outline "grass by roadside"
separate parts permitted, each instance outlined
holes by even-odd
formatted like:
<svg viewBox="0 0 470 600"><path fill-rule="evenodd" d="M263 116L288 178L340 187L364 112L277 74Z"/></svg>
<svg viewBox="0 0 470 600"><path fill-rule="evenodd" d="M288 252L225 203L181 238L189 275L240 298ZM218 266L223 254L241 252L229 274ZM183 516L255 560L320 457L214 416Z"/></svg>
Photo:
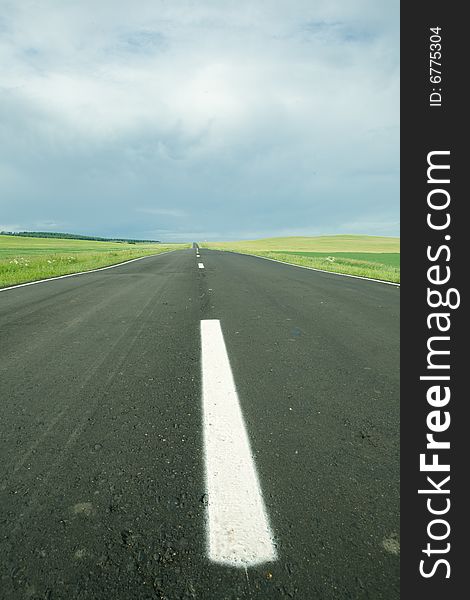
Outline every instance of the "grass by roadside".
<svg viewBox="0 0 470 600"><path fill-rule="evenodd" d="M135 258L165 252L176 249L190 248L190 244L130 244L72 240L64 240L33 238L17 238L0 235L0 288L47 278L90 270L123 262Z"/></svg>
<svg viewBox="0 0 470 600"><path fill-rule="evenodd" d="M375 263L396 267L400 267L400 253L376 253L368 252L370 253L352 252L334 252L330 253L320 252L285 252L285 254L289 254L322 258L332 257L338 259L350 259L356 261L374 262Z"/></svg>
<svg viewBox="0 0 470 600"><path fill-rule="evenodd" d="M344 257L339 254L332 253L325 256L308 256L292 253L270 252L256 252L256 255L274 259L284 262L318 269L333 272L346 274L399 283L400 279L400 272L399 267L379 263L374 261L362 260Z"/></svg>
<svg viewBox="0 0 470 600"><path fill-rule="evenodd" d="M261 240L235 242L207 243L201 244L202 247L252 254L285 262L332 272L347 274L399 283L400 279L400 262L399 239L370 236L351 236L327 236L307 238L272 238Z"/></svg>

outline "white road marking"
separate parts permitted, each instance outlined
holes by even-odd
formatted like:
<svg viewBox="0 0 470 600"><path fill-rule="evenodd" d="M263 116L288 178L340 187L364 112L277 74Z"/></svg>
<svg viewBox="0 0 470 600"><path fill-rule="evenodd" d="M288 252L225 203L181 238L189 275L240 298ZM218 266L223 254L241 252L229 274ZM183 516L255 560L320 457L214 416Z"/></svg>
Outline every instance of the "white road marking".
<svg viewBox="0 0 470 600"><path fill-rule="evenodd" d="M203 269L204 268L204 264L200 262L198 264L199 269Z"/></svg>
<svg viewBox="0 0 470 600"><path fill-rule="evenodd" d="M241 410L219 320L201 320L203 418L207 498L207 550L209 559L215 562L243 568L275 560L277 556L275 547Z"/></svg>
<svg viewBox="0 0 470 600"><path fill-rule="evenodd" d="M23 287L56 280L100 271L118 267L140 260L157 256L161 256L167 254L171 252L175 252L177 250L172 250L160 253L136 258L132 259L119 263L99 268L86 271L67 274L38 280L24 283L2 288L0 288L0 292Z"/></svg>
<svg viewBox="0 0 470 600"><path fill-rule="evenodd" d="M319 269L312 267L290 263L276 259L261 256L253 254L239 252L226 250L228 252L240 255L246 256L250 256L261 259L275 262L283 264L294 267L306 269L323 273L345 277L360 279L367 281L375 282L400 287L400 283L393 282L377 279L361 276L324 270L325 269Z"/></svg>

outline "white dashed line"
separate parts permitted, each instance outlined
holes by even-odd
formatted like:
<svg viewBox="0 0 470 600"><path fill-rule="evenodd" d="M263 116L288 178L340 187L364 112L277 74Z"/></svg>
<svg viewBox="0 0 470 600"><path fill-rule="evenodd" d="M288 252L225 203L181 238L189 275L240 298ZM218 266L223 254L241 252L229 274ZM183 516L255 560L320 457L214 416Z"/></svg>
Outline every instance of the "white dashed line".
<svg viewBox="0 0 470 600"><path fill-rule="evenodd" d="M209 559L214 562L243 568L275 560L276 551L241 410L219 320L202 320L201 325L203 419L207 498L207 550Z"/></svg>
<svg viewBox="0 0 470 600"><path fill-rule="evenodd" d="M204 269L204 264L200 262L198 264L199 269Z"/></svg>

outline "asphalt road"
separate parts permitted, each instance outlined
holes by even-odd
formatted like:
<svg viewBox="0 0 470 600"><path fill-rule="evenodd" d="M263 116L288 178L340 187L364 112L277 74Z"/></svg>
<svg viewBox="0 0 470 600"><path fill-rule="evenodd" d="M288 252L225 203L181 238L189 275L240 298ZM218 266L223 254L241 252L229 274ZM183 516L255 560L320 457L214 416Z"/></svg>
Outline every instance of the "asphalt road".
<svg viewBox="0 0 470 600"><path fill-rule="evenodd" d="M198 259L193 249L149 258L111 269L0 292L0 598L7 600L262 599L397 599L399 595L399 287L311 271L251 257L202 249ZM276 550L274 561L244 568L210 561L206 542L209 498L206 490L201 371L201 320L219 319Z"/></svg>

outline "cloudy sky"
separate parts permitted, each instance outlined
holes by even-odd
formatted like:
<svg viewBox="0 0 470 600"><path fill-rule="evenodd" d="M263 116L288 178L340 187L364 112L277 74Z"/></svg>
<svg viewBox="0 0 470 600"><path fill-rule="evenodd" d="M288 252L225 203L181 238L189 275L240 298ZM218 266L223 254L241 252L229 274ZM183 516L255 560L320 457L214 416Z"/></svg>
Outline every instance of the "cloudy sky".
<svg viewBox="0 0 470 600"><path fill-rule="evenodd" d="M166 240L238 239L280 235L309 235L343 233L399 235L399 0L0 0L0 229L57 231Z"/></svg>

